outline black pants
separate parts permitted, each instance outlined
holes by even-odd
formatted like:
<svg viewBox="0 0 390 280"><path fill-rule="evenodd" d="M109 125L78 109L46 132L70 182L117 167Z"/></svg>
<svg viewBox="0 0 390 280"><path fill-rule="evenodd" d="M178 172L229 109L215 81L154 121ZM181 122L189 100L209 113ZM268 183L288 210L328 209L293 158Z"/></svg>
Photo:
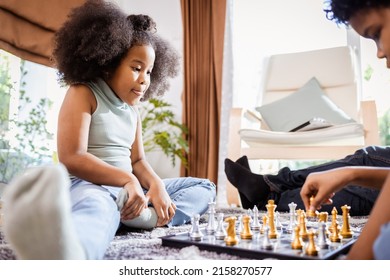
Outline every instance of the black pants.
<svg viewBox="0 0 390 280"><path fill-rule="evenodd" d="M277 175L264 175L264 179L271 188L276 191L275 198L278 206L276 210L282 212L289 211L288 204L292 202L297 204L297 209L305 209L300 194L300 190L306 179L309 174L315 172L324 171L336 168L348 166L362 166L385 167L390 167L390 147L370 146L359 150L343 159L338 160L316 166L298 170L291 170L287 167L281 169ZM358 186L348 186L338 192L334 196L332 205L323 205L320 211L327 211L329 214L335 206L339 214L342 213L340 206L347 205L351 207L350 212L350 216L360 216L369 214L380 191Z"/></svg>

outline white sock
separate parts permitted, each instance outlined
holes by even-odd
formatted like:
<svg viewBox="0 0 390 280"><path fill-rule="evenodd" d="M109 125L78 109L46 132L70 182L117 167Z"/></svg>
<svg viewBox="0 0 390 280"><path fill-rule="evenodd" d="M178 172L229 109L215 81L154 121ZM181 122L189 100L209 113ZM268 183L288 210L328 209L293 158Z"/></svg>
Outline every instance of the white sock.
<svg viewBox="0 0 390 280"><path fill-rule="evenodd" d="M85 259L85 254L78 238L71 219L71 207L69 190L70 184L67 171L62 164L53 165L33 168L26 170L24 174L14 179L6 188L4 192L4 234L6 239L14 250L19 259Z"/></svg>
<svg viewBox="0 0 390 280"><path fill-rule="evenodd" d="M121 220L121 222L125 225L129 227L141 229L151 229L155 227L156 227L157 223L158 217L153 207L148 207L141 212L140 216L130 220ZM118 206L119 211L122 209L128 198L128 194L126 189L123 188L118 195L116 202Z"/></svg>

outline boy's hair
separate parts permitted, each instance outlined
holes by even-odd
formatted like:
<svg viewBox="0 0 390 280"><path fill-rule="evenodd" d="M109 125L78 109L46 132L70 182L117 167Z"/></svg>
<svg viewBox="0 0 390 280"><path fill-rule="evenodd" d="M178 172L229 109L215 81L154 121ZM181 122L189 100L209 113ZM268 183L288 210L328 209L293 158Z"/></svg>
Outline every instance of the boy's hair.
<svg viewBox="0 0 390 280"><path fill-rule="evenodd" d="M368 0L325 0L325 6L324 10L328 19L332 20L339 24L349 25L349 19L353 16L358 12L364 9L376 8L389 7L390 5L390 1L386 0L376 0L372 1Z"/></svg>
<svg viewBox="0 0 390 280"><path fill-rule="evenodd" d="M101 0L88 0L85 4L73 10L64 24L56 34L53 54L60 80L68 85L93 81L99 78L108 78L118 66L131 47L135 45L150 45L154 48L156 56L151 78L151 85L142 100L146 100L152 97L164 94L169 88L169 78L175 77L179 70L179 55L168 42L156 34L156 23L147 15L125 15L115 4Z"/></svg>

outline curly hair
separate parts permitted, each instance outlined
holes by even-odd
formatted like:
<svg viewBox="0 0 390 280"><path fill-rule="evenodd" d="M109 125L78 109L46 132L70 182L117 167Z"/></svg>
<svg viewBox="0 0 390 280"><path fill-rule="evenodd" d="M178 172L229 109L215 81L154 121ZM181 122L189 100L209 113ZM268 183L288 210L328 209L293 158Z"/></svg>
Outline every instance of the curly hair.
<svg viewBox="0 0 390 280"><path fill-rule="evenodd" d="M324 8L327 18L339 24L349 25L349 19L353 16L358 12L364 9L377 8L390 7L390 2L387 0L377 0L373 1L367 0L326 0L325 3L326 8Z"/></svg>
<svg viewBox="0 0 390 280"><path fill-rule="evenodd" d="M163 95L170 87L169 78L175 77L179 71L179 55L170 43L156 34L156 23L148 15L125 15L115 4L102 0L88 0L85 4L72 10L63 26L55 34L55 46L53 52L53 57L57 67L60 81L68 85L89 82L100 78L107 79L113 73L132 46L139 45L150 45L154 48L156 57L151 75L151 85L143 97L143 101L147 100L154 96Z"/></svg>

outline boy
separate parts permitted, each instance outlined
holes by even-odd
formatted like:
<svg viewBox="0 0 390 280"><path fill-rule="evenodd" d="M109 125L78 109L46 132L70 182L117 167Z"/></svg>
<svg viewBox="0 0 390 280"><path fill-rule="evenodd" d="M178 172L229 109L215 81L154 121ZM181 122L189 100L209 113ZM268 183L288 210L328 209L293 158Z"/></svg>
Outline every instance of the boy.
<svg viewBox="0 0 390 280"><path fill-rule="evenodd" d="M344 167L328 171L310 174L307 178L301 190L301 196L306 208L319 209L322 204L331 203L333 194L340 190L346 185L351 183L381 190L366 225L358 239L348 254L347 259L390 259L390 213L387 198L390 197L390 185L389 168L359 167ZM390 2L385 0L377 1L355 0L357 1L343 0L326 1L327 6L325 10L328 19L335 21L338 24L343 24L351 26L358 34L366 38L374 40L377 46L377 54L378 58L386 58L387 62L387 67L390 68ZM309 203L311 195L315 196L309 207Z"/></svg>

